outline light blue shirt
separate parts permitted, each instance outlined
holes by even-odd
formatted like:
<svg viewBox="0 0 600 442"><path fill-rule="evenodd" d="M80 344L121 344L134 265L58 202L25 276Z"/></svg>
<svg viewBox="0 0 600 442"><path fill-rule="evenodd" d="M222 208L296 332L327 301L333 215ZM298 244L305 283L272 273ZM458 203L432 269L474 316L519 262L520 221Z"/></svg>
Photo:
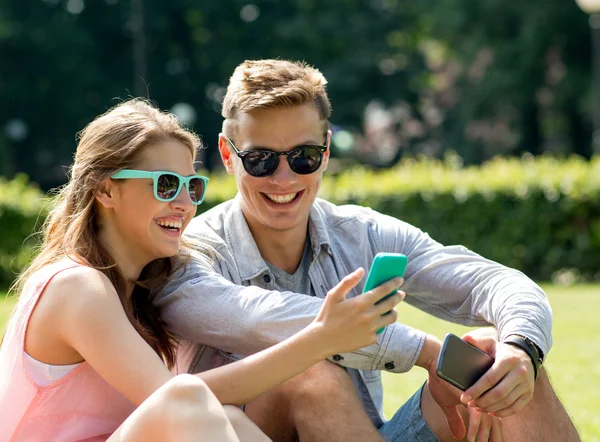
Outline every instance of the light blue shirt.
<svg viewBox="0 0 600 442"><path fill-rule="evenodd" d="M512 333L530 337L547 356L552 344L551 332L552 312L546 296L540 287L520 272L486 259L461 246L442 246L416 227L367 208L352 205L338 206L321 199L316 200L310 212L309 231L312 254L309 277L316 296L274 291L272 276L256 245L242 212L239 196L193 219L186 231L186 237L204 249L205 253L194 253L183 272L179 272L155 298L169 328L183 340L178 357L178 368L183 371L196 372L215 367L274 345L308 325L316 316L327 292L345 276L360 266L368 270L377 252L404 253L409 260L402 289L407 294L404 301L434 316L456 323L472 326L495 325L501 340ZM377 427L384 421L381 370L399 373L408 372L415 363L423 345L425 332L399 323L388 326L379 337L377 343L351 353L331 356L330 361L357 371L349 370L365 408ZM364 279L348 296L359 296Z"/></svg>

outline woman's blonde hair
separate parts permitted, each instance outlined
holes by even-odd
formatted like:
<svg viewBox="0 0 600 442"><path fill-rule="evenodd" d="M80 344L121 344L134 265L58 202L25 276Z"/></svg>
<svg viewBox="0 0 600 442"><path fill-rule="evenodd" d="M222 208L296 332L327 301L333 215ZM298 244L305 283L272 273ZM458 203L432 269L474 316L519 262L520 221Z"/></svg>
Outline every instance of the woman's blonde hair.
<svg viewBox="0 0 600 442"><path fill-rule="evenodd" d="M28 267L19 277L13 286L13 290L21 291L27 279L34 273L49 264L68 258L103 272L114 284L128 319L144 339L165 361L170 368L174 363L174 339L165 326L156 307L152 304L151 289L162 284L174 269L174 258L157 259L146 266L131 297L124 296L125 280L116 268L114 260L101 245L98 238L96 195L102 183L120 169L134 168L139 155L148 145L165 140L176 140L188 147L193 160L201 143L198 136L182 127L175 116L161 111L145 100L133 99L121 103L99 116L78 134L78 144L68 183L62 187L55 198L53 207L42 228L43 239L39 252Z"/></svg>

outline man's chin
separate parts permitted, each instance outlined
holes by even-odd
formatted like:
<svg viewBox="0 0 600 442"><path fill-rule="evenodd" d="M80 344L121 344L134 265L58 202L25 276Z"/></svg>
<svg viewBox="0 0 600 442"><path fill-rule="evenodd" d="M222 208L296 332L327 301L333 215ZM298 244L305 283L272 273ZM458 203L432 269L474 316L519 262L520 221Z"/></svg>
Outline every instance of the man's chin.
<svg viewBox="0 0 600 442"><path fill-rule="evenodd" d="M263 220L262 225L268 229L272 231L279 232L286 232L291 231L297 228L302 223L301 221L297 222L283 222L278 222L274 220Z"/></svg>
<svg viewBox="0 0 600 442"><path fill-rule="evenodd" d="M294 230L297 226L297 223L296 225L288 226L279 226L267 224L262 224L270 230L277 232L286 232Z"/></svg>

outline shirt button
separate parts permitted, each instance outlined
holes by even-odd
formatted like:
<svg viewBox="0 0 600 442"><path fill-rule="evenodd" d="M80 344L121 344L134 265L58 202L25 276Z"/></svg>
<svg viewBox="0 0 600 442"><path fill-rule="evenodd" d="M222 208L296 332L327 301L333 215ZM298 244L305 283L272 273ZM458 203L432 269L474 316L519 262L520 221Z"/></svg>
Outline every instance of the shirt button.
<svg viewBox="0 0 600 442"><path fill-rule="evenodd" d="M268 284L269 283L271 282L271 276L269 274L265 274L263 277L264 282Z"/></svg>
<svg viewBox="0 0 600 442"><path fill-rule="evenodd" d="M337 362L338 362L344 359L341 355L337 354L336 354L332 356L332 359Z"/></svg>
<svg viewBox="0 0 600 442"><path fill-rule="evenodd" d="M394 362L388 362L384 365L385 369L389 370L393 370L395 367L395 366Z"/></svg>

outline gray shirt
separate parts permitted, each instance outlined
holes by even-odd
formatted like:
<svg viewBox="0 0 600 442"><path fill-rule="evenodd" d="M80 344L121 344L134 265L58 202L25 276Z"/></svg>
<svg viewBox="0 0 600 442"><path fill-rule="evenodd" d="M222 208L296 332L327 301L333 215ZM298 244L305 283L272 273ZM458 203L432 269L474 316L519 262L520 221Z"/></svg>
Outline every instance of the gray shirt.
<svg viewBox="0 0 600 442"><path fill-rule="evenodd" d="M291 291L300 294L307 294L315 297L315 293L310 284L309 271L310 265L312 261L312 256L310 248L310 240L307 239L301 260L299 266L293 274L290 274L285 271L266 261L265 262L270 271L274 288L280 291Z"/></svg>
<svg viewBox="0 0 600 442"><path fill-rule="evenodd" d="M157 296L156 301L168 326L183 340L178 357L178 370L194 372L201 371L267 348L299 331L314 319L328 290L357 267L368 269L377 252L404 253L409 260L402 289L406 292L406 302L434 316L460 324L475 326L495 325L501 339L513 333L528 336L547 356L552 343L551 335L552 315L549 303L543 291L522 273L486 259L461 246L442 246L419 229L399 220L360 206L337 206L321 199L316 200L310 212L309 231L312 256L309 278L316 297L276 291L266 264L257 248L241 210L239 196L195 218L186 229L187 238L200 241L213 257L195 253L184 271L176 275ZM383 418L383 392L380 369L402 374L412 368L421 350L426 333L398 322L389 326L379 335L377 343L351 353L335 355L330 360L346 367L357 369L367 389L360 395L367 409L373 404L378 413L371 416L377 426ZM362 291L362 282L350 292L349 296L359 296Z"/></svg>

